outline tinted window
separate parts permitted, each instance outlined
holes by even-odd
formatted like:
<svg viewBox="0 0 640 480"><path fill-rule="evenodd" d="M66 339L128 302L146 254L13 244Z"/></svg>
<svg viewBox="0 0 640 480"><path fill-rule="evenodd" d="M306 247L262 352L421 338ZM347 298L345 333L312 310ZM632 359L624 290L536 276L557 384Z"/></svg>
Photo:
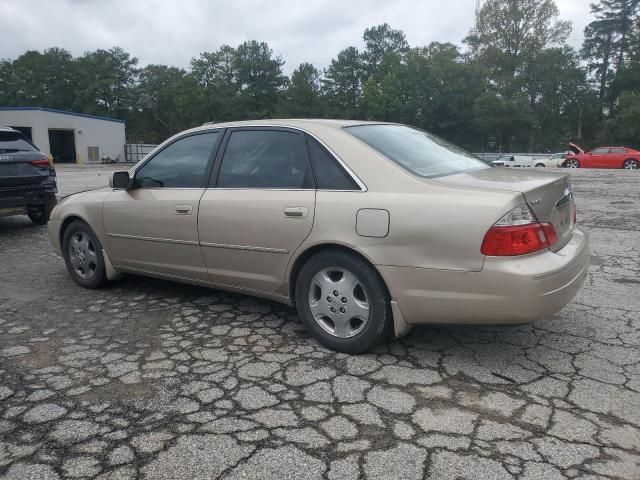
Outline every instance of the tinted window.
<svg viewBox="0 0 640 480"><path fill-rule="evenodd" d="M209 132L201 134L193 135L178 140L165 148L157 154L147 163L136 172L135 179L136 186L144 188L198 188L203 186L205 170L212 150L221 132Z"/></svg>
<svg viewBox="0 0 640 480"><path fill-rule="evenodd" d="M316 183L318 189L341 190L360 190L359 186L332 155L315 139L308 137L309 152Z"/></svg>
<svg viewBox="0 0 640 480"><path fill-rule="evenodd" d="M312 187L311 176L308 165L308 158L306 146L303 135L289 132L269 130L234 131L232 132L225 150L218 179L217 186L223 188L287 188L296 189Z"/></svg>
<svg viewBox="0 0 640 480"><path fill-rule="evenodd" d="M466 171L488 168L483 162L470 153L438 137L417 129L400 125L373 125L348 126L346 130L388 158L416 175L423 177L433 177L458 173Z"/></svg>
<svg viewBox="0 0 640 480"><path fill-rule="evenodd" d="M27 141L21 133L17 132L12 132L0 131L0 153L8 153L22 151L34 151L36 150L32 144Z"/></svg>
<svg viewBox="0 0 640 480"><path fill-rule="evenodd" d="M597 154L601 155L603 154L607 154L609 149L607 148L597 148L592 151L592 154Z"/></svg>
<svg viewBox="0 0 640 480"><path fill-rule="evenodd" d="M609 151L610 154L617 154L626 153L626 149L622 148L610 148Z"/></svg>

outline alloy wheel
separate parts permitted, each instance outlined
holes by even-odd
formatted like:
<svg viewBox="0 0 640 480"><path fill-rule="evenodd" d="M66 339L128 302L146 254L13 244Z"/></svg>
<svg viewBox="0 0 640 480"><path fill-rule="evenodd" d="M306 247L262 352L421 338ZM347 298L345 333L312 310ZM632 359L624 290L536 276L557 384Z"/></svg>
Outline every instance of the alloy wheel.
<svg viewBox="0 0 640 480"><path fill-rule="evenodd" d="M84 231L76 231L71 237L68 248L69 258L75 273L82 279L87 280L92 279L96 272L98 260L96 249L91 238Z"/></svg>
<svg viewBox="0 0 640 480"><path fill-rule="evenodd" d="M626 169L638 169L638 163L636 160L628 159L630 160L625 160L623 163L623 168Z"/></svg>
<svg viewBox="0 0 640 480"><path fill-rule="evenodd" d="M579 162L576 160L568 160L566 164L567 168L579 168Z"/></svg>
<svg viewBox="0 0 640 480"><path fill-rule="evenodd" d="M326 268L319 271L312 279L309 291L309 306L314 319L324 331L338 338L349 338L355 336L363 330L369 320L370 314L370 307L369 298L361 281L355 274L343 268Z"/></svg>

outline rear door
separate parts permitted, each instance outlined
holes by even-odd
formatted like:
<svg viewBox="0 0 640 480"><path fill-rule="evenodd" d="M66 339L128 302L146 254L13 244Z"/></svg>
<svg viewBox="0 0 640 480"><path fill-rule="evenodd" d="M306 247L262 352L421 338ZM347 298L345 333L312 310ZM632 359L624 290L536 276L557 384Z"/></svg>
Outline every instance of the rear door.
<svg viewBox="0 0 640 480"><path fill-rule="evenodd" d="M135 170L133 188L126 190L114 190L105 200L103 210L104 227L107 235L108 250L112 261L115 265L135 270L204 281L208 279L198 240L198 207L211 171L215 151L223 134L223 129L190 134L176 139Z"/></svg>
<svg viewBox="0 0 640 480"><path fill-rule="evenodd" d="M210 278L213 283L267 292L278 292L283 283L287 266L291 256L312 230L315 208L315 191L304 134L292 129L270 127L229 129L219 153L210 188L205 192L200 203L198 223L200 243Z"/></svg>

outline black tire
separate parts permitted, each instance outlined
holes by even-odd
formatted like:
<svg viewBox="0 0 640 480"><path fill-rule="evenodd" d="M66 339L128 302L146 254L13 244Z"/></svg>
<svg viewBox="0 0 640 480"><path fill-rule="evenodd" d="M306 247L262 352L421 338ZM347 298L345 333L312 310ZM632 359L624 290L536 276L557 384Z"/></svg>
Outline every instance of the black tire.
<svg viewBox="0 0 640 480"><path fill-rule="evenodd" d="M106 270L101 243L89 226L82 221L76 220L69 224L65 230L63 235L62 246L62 253L68 271L75 283L85 288L92 289L98 288L107 283ZM83 242L77 246L83 249L84 253L79 253L72 261L71 244L72 241L78 241L79 238ZM81 262L82 258L84 261L80 267L76 269L75 263ZM86 274L83 276L81 272L82 268L86 268ZM84 247L86 241L87 248Z"/></svg>
<svg viewBox="0 0 640 480"><path fill-rule="evenodd" d="M51 212L53 208L57 203L55 195L51 194L51 196L46 200L44 204L40 205L32 205L27 208L27 214L31 221L36 225L46 225L49 221Z"/></svg>
<svg viewBox="0 0 640 480"><path fill-rule="evenodd" d="M534 165L536 166L534 167L543 168L541 167L545 167L547 166L543 163L538 163Z"/></svg>
<svg viewBox="0 0 640 480"><path fill-rule="evenodd" d="M353 354L361 353L369 350L390 335L393 325L389 294L379 274L366 262L354 255L342 251L328 250L319 253L308 259L299 272L295 287L295 301L300 318L308 331L319 343L328 348L336 351ZM330 269L343 270L355 276L361 287L360 295L364 295L369 312L368 320L360 327L355 327L356 333L346 338L341 338L327 331L315 317L310 306L311 290L314 277L322 272ZM338 301L339 295L335 300L335 306L342 306ZM325 297L320 294L320 301L325 303ZM315 283L312 288L319 289ZM331 322L330 318L326 317L327 322ZM351 327L353 319L348 323Z"/></svg>
<svg viewBox="0 0 640 480"><path fill-rule="evenodd" d="M640 163L635 159L626 159L623 163L622 168L625 169L638 169L640 165Z"/></svg>
<svg viewBox="0 0 640 480"><path fill-rule="evenodd" d="M567 168L580 168L581 166L579 160L575 159L568 159L570 160L566 160L564 165L566 169Z"/></svg>

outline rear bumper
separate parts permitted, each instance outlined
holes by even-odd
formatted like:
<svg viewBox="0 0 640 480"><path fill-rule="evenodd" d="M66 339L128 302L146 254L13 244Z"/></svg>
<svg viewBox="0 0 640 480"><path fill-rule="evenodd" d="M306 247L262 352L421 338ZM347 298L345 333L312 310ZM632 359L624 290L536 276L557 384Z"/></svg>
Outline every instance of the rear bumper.
<svg viewBox="0 0 640 480"><path fill-rule="evenodd" d="M519 257L487 257L482 272L461 272L401 267L379 266L380 271L407 324L439 323L474 324L521 324L541 319L558 311L573 299L585 280L590 258L588 235L580 229L576 229L570 242L557 252L546 251Z"/></svg>
<svg viewBox="0 0 640 480"><path fill-rule="evenodd" d="M33 185L21 187L0 188L0 216L4 214L12 214L9 212L21 210L21 208L26 210L26 207L34 205L43 205L47 204L53 206L56 202L56 196L57 190L55 182L49 184Z"/></svg>

